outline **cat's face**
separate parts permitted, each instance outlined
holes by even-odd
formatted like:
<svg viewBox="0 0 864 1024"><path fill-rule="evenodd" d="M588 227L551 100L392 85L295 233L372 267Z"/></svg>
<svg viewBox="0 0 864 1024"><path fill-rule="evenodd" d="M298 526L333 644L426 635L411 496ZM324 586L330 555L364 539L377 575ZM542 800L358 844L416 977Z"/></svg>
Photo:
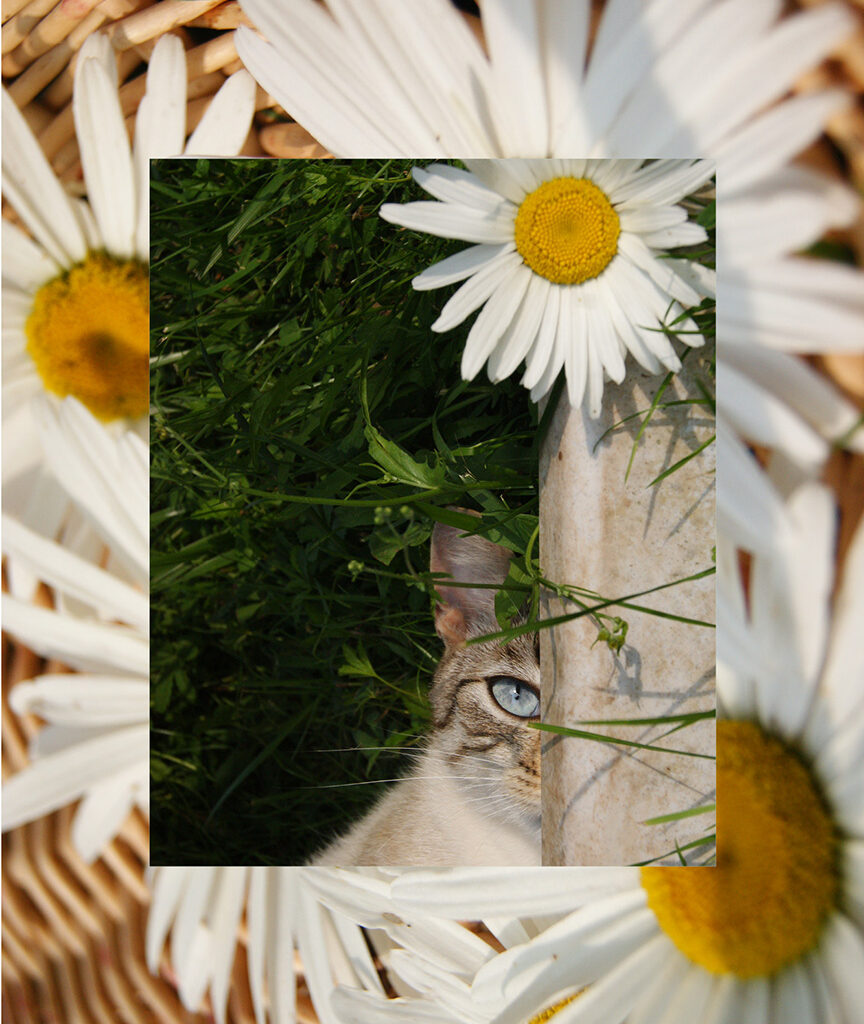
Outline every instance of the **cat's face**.
<svg viewBox="0 0 864 1024"><path fill-rule="evenodd" d="M491 642L468 647L448 645L434 678L430 694L435 732L434 744L444 755L451 772L480 812L532 832L540 830L540 731L528 727L529 722L540 720L540 675L537 635L531 632L503 644Z"/></svg>
<svg viewBox="0 0 864 1024"><path fill-rule="evenodd" d="M500 586L507 574L511 552L481 537L438 525L432 536L431 570L448 574L456 584L483 584L479 587L436 585L440 601L436 609L436 627L446 647L429 693L433 712L433 747L443 755L452 774L479 812L540 835L540 732L528 726L540 717L539 641L535 633L524 634L505 643L493 641L466 646L466 640L500 630L494 612L495 586Z"/></svg>

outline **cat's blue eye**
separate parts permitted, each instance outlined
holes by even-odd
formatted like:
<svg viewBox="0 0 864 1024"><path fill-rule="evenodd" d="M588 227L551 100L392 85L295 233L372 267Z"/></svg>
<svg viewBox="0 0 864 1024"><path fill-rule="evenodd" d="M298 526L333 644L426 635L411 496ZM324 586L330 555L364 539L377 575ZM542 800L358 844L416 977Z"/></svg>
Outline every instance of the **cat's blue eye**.
<svg viewBox="0 0 864 1024"><path fill-rule="evenodd" d="M539 695L533 687L525 683L510 677L500 677L490 681L490 687L493 698L504 710L519 717L529 718L539 716L540 706Z"/></svg>

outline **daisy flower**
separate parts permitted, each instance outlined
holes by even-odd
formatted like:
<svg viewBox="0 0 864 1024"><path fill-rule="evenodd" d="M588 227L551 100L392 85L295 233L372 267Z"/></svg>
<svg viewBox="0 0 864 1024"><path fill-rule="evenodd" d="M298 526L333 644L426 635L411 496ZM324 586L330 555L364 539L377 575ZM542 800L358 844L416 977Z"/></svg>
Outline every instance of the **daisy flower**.
<svg viewBox="0 0 864 1024"><path fill-rule="evenodd" d="M462 359L462 377L472 379L488 359L488 374L493 383L507 377L525 359L524 383L535 402L545 396L564 367L570 404L576 408L586 400L591 417L600 415L604 377L619 383L625 378L625 355L629 352L649 372L680 369L680 361L666 333L657 326L669 322L692 347L704 342L694 322L683 314L682 305L699 305L700 296L687 281L690 264L659 258L667 248L699 245L708 239L706 230L689 219L680 201L712 178L714 166L708 161L566 160L469 160L467 172L441 163L415 172L415 179L439 201L383 205L380 212L385 220L417 230L476 244L439 262L413 280L415 289L429 289L468 279L450 299L431 329L446 331L483 306L469 333Z"/></svg>
<svg viewBox="0 0 864 1024"><path fill-rule="evenodd" d="M792 83L856 28L853 16L839 4L830 4L778 21L783 5L777 0L613 0L605 5L589 52L590 0L486 0L480 5L485 49L450 0L405 0L398 4L352 0L322 4L312 0L242 0L241 7L268 41L242 26L236 34L238 54L258 82L325 147L340 157L545 157L581 155L592 157L686 157L711 155L731 131L787 92Z"/></svg>
<svg viewBox="0 0 864 1024"><path fill-rule="evenodd" d="M8 515L3 520L3 553L13 557L54 590L55 608L49 609L3 594L3 624L9 634L41 656L57 660L79 672L41 675L10 690L9 703L19 715L34 714L48 723L36 734L30 749L31 765L3 782L3 831L15 828L80 798L71 836L82 857L92 861L114 837L134 804L147 813L149 802L149 602L147 591L149 560L148 512L149 462L147 444L131 431L112 438L75 398L53 403L44 398L34 403L48 462L74 506L70 529L78 533L86 523L89 539L80 552L45 538ZM103 565L106 547L111 552L107 565Z"/></svg>
<svg viewBox="0 0 864 1024"><path fill-rule="evenodd" d="M723 246L720 339L721 419L721 466L732 486L720 488L720 524L753 549L764 548L776 531L781 501L746 449L746 440L776 446L806 473L818 472L827 452L826 439L860 446L860 433L849 440L858 412L793 354L860 346L862 324L860 277L847 268L799 263L789 255L819 238L825 227L849 223L850 196L823 178L784 165L818 135L831 115L848 101L841 91L828 90L786 99L790 86L856 29L852 12L833 2L783 18L780 0L610 0L604 7L589 47L589 3L570 0L488 0L482 6L483 48L450 0L407 0L394 10L378 3L244 0L242 7L270 42L242 27L237 34L238 52L261 84L330 150L340 156L587 157L710 157L720 170L721 208L718 231L733 243ZM702 296L714 295L712 274L686 282Z"/></svg>
<svg viewBox="0 0 864 1024"><path fill-rule="evenodd" d="M817 137L826 119L846 101L837 90L795 97L733 133L719 153L721 198L717 229L718 267L718 455L723 482L718 494L718 528L749 550L766 550L783 526L782 493L757 464L745 446L750 442L775 451L790 468L785 490L819 474L833 443L864 452L861 412L799 357L800 353L860 351L864 322L864 290L859 269L801 254L829 230L849 226L861 213L861 199L842 183L788 163L797 152ZM714 294L714 282L707 278L693 285L703 294Z"/></svg>
<svg viewBox="0 0 864 1024"><path fill-rule="evenodd" d="M12 509L37 531L54 537L66 509L42 474L43 458L33 420L33 400L37 395L75 396L112 431L133 427L146 438L149 403L148 193L148 158L186 153L237 153L247 136L253 113L255 86L247 72L239 72L225 83L187 144L185 136L186 58L180 38L166 35L155 45L147 73L147 90L137 113L134 149L130 149L119 98L116 59L107 37L97 34L88 38L80 50L75 73L73 110L89 204L72 198L58 181L14 101L3 91L3 193L30 233L3 219L3 428L8 441L4 446L4 507Z"/></svg>
<svg viewBox="0 0 864 1024"><path fill-rule="evenodd" d="M552 1020L556 1024L621 1021L636 1024L747 1020L747 1024L857 1022L864 993L864 809L859 773L864 741L864 653L858 638L864 609L864 527L859 527L846 559L839 590L832 602L836 509L828 490L809 482L798 488L786 503L785 533L775 558L754 557L746 598L734 549L722 543L718 552L720 629L718 637L718 866L714 868L578 868L503 870L408 871L393 881L388 894L397 913L507 922L516 914L526 931L525 937L474 971L434 985L435 967L424 957L399 957L395 965L409 964L422 1019L450 1020L456 994L473 1010L465 1019L507 1024ZM354 1012L371 997L344 990L338 996ZM378 1013L367 1020L407 1020L378 1000Z"/></svg>

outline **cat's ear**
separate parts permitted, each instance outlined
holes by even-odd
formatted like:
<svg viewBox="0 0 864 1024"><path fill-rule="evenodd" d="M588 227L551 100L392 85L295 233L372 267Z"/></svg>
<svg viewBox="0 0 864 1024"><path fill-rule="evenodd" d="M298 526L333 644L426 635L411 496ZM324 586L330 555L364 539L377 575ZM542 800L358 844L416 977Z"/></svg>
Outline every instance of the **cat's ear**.
<svg viewBox="0 0 864 1024"><path fill-rule="evenodd" d="M500 586L507 576L512 552L478 535L465 534L463 530L438 522L433 529L430 560L430 571L440 573L445 573L458 583L494 585L490 587L448 586L445 580L435 584L439 600L435 612L436 631L446 644L460 644L470 636L496 631L497 625L494 610L495 586ZM459 512L476 515L472 510L454 509Z"/></svg>

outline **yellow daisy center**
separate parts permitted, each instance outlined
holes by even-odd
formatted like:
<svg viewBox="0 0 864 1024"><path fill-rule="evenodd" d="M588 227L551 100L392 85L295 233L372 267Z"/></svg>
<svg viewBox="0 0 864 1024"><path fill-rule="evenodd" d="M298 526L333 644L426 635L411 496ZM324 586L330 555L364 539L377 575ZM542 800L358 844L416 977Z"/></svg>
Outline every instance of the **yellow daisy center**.
<svg viewBox="0 0 864 1024"><path fill-rule="evenodd" d="M659 924L685 956L711 972L749 977L770 975L807 953L817 942L826 917L839 896L835 829L809 770L792 750L751 722L725 721L718 723L717 792L718 861L716 868L648 867L641 870L641 880Z"/></svg>
<svg viewBox="0 0 864 1024"><path fill-rule="evenodd" d="M77 398L100 420L107 421L123 417L139 417L149 410L149 282L147 269L137 262L122 262L102 253L93 252L81 263L41 287L36 293L32 310L26 322L27 347L47 390L62 397L71 395Z"/></svg>
<svg viewBox="0 0 864 1024"><path fill-rule="evenodd" d="M573 1002L580 993L576 993L557 1002L531 1018L528 1024L543 1024L553 1018L559 1010Z"/></svg>
<svg viewBox="0 0 864 1024"><path fill-rule="evenodd" d="M563 177L549 180L525 197L519 208L515 222L515 246L526 264L537 274L556 284L577 284L599 275L615 256L620 229L619 217L606 196L592 181L582 178Z"/></svg>

